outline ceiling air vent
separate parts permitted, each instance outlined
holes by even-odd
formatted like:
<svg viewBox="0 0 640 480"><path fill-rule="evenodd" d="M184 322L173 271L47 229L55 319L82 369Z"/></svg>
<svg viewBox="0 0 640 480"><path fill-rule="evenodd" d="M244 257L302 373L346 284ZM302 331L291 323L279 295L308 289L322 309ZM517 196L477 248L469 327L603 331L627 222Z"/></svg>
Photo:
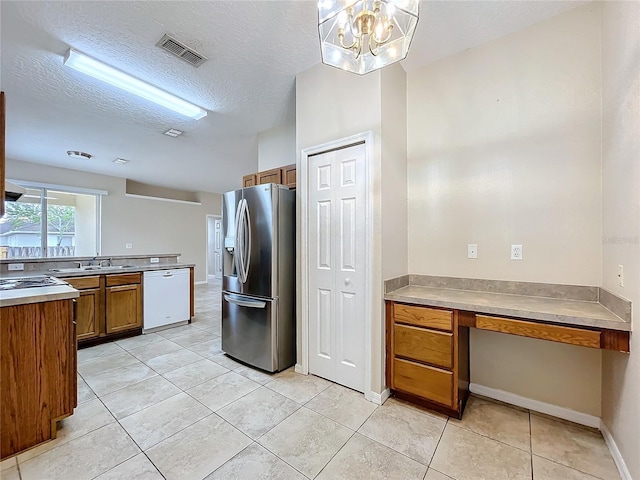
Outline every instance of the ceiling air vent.
<svg viewBox="0 0 640 480"><path fill-rule="evenodd" d="M166 33L156 45L175 56L183 60L197 68L202 64L207 61L207 58L168 35Z"/></svg>

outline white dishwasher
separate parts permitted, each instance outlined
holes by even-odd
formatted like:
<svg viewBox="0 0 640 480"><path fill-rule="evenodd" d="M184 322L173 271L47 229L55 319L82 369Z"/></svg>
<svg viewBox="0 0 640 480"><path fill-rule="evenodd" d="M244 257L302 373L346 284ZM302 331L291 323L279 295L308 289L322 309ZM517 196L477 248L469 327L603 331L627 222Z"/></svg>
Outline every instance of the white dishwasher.
<svg viewBox="0 0 640 480"><path fill-rule="evenodd" d="M170 269L144 272L143 281L143 331L147 332L161 329L174 324L190 320L190 272L188 268Z"/></svg>

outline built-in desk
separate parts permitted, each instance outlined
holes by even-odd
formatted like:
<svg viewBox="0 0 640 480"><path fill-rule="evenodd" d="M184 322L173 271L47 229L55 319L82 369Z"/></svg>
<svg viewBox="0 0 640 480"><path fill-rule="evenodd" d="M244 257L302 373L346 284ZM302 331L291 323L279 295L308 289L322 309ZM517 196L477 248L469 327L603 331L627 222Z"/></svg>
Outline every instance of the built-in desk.
<svg viewBox="0 0 640 480"><path fill-rule="evenodd" d="M568 286L437 277L407 276L386 282L386 362L387 386L399 397L419 403L452 416L461 417L467 399L470 375L469 354L469 328L473 328L587 347L628 352L631 327L631 303L597 287Z"/></svg>

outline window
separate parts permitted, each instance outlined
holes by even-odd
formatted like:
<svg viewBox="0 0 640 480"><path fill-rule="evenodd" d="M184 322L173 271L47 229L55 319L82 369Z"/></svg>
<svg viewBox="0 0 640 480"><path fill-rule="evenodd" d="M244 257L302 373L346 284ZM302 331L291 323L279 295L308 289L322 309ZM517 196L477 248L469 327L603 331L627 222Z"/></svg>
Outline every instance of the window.
<svg viewBox="0 0 640 480"><path fill-rule="evenodd" d="M5 203L5 215L0 221L0 258L37 258L50 257L93 256L99 254L99 216L101 195L107 192L72 189L13 181L25 187L27 191L18 201Z"/></svg>

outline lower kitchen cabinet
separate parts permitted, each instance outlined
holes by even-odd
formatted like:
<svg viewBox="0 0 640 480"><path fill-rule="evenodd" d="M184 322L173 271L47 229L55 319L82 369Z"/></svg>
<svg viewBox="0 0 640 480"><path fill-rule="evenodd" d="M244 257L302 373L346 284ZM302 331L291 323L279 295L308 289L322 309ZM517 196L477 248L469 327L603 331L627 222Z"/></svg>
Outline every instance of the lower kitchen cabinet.
<svg viewBox="0 0 640 480"><path fill-rule="evenodd" d="M116 333L134 328L142 328L142 293L140 284L125 285L106 287L106 333L111 334Z"/></svg>
<svg viewBox="0 0 640 480"><path fill-rule="evenodd" d="M80 341L95 338L99 336L101 332L100 328L101 324L100 320L105 315L102 311L104 302L103 297L103 290L101 287L101 276L94 276L74 278L70 278L66 280L69 284L80 292L80 297L76 299L76 307L77 339Z"/></svg>

